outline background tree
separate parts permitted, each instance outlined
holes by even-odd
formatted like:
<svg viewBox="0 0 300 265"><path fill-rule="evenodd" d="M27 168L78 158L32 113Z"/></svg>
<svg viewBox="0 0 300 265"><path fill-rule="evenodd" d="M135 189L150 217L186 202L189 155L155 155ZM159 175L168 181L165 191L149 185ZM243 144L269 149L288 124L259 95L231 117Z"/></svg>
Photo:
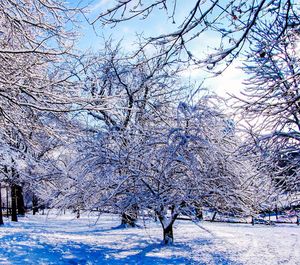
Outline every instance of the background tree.
<svg viewBox="0 0 300 265"><path fill-rule="evenodd" d="M299 136L300 130L299 93L300 71L299 64L300 60L299 53L299 17L290 15L288 18L283 14L279 13L276 23L271 24L270 21L266 21L264 25L258 26L259 36L255 34L251 36L257 44L247 55L247 60L244 64L243 70L250 76L245 82L246 86L239 99L239 105L242 110L243 118L249 122L252 145L256 148L256 152L261 153L265 163L269 165L270 171L277 186L277 191L294 192L299 190L300 179L298 174L299 156ZM264 39L263 43L257 40L262 37ZM280 36L274 41L274 36Z"/></svg>
<svg viewBox="0 0 300 265"><path fill-rule="evenodd" d="M153 121L148 119L151 115L158 116L163 116L166 105L174 103L184 96L185 91L184 87L176 88L178 76L178 68L171 67L163 67L160 63L160 58L148 60L145 53L141 54L139 58L127 59L122 59L122 55L119 44L114 48L112 42L107 42L104 51L98 55L95 55L88 59L93 62L93 67L86 69L85 85L86 93L94 99L96 104L102 104L102 98L112 98L113 100L105 104L107 110L89 111L87 114L91 122L90 133L86 133L86 139L80 139L78 142L78 159L81 161L89 160L93 164L94 158L98 161L102 159L107 160L99 154L94 157L95 153L94 147L96 143L103 135L120 133L124 133L124 137L118 139L123 147L122 151L125 155L124 150L130 151L131 146L130 142L131 135L142 128L146 124ZM133 209L122 208L125 212L121 213L123 218L122 223L129 223L134 226L133 220L127 212L137 212ZM109 151L114 152L111 146ZM94 167L90 164L86 166ZM130 130L130 134L126 133ZM108 150L104 152L108 154Z"/></svg>
<svg viewBox="0 0 300 265"><path fill-rule="evenodd" d="M1 65L0 74L0 98L1 150L0 155L2 159L1 164L1 179L17 187L20 206L22 202L20 187L32 179L23 170L27 165L32 164L30 160L38 157L41 145L35 140L45 141L37 136L42 135L48 139L57 133L58 124L46 122L50 115L55 116L59 121L63 115L66 122L68 113L91 108L90 100L82 97L82 84L74 77L83 70L77 63L76 56L72 55L77 33L74 26L76 15L81 10L69 8L62 1L40 0L31 0L27 1L1 1L0 6L0 61ZM20 207L20 212L25 207Z"/></svg>

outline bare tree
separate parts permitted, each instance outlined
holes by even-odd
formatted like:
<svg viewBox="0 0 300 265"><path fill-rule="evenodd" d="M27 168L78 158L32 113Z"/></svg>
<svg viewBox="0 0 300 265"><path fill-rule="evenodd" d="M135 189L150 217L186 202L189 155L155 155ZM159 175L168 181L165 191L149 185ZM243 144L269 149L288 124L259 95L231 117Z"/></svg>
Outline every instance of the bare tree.
<svg viewBox="0 0 300 265"><path fill-rule="evenodd" d="M281 1L261 0L247 1L235 0L227 1L211 0L207 1L199 0L191 1L187 4L177 0L173 1L164 0L154 1L140 1L128 0L124 1L118 0L108 10L101 13L90 22L93 24L99 22L105 25L109 25L114 26L122 22L135 19L151 20L152 13L165 15L169 22L178 26L161 35L146 37L143 45L160 45L164 47L163 51L160 55L167 61L174 56L179 58L183 61L192 61L197 64L204 64L208 66L210 70L217 64L223 61L226 67L238 56L243 48L251 45L253 40L248 39L250 35L255 34L259 42L263 42L263 38L257 28L268 20L272 24L278 23L281 15L283 24L282 30L271 36L275 40L279 39L281 35L285 33L288 28L294 25L289 23L289 17L294 16L299 17L299 11L296 1L289 0ZM201 41L203 36L205 39L205 33L213 33L220 38L219 44L215 44L209 52L206 57L200 57L194 54L192 47L197 42ZM182 10L185 10L185 14L180 17ZM295 26L299 24L299 20L297 20Z"/></svg>
<svg viewBox="0 0 300 265"><path fill-rule="evenodd" d="M173 241L173 225L179 215L184 214L194 218L196 211L201 207L208 207L221 212L227 212L243 214L251 214L259 203L255 195L253 183L257 173L249 158L236 153L238 141L234 135L234 129L231 122L217 109L216 105L210 105L204 101L193 107L183 103L178 108L170 108L166 114L169 118L159 117L149 115L147 123L139 124L133 124L126 130L113 130L101 133L96 136L93 145L85 145L80 157L83 160L77 160L75 171L81 170L76 182L86 198L86 205L116 212L126 212L130 218L135 218L135 212L131 209L138 208L141 212L155 213L160 220L163 230L163 242L170 245ZM71 192L67 200L75 194ZM126 145L122 144L126 138ZM94 195L87 198L87 194Z"/></svg>
<svg viewBox="0 0 300 265"><path fill-rule="evenodd" d="M68 125L73 113L77 113L82 110L88 110L103 109L103 105L95 106L94 101L82 95L83 84L79 76L87 66L80 63L74 51L74 44L78 35L76 20L81 10L77 8L73 8L61 1L44 0L10 1L6 0L0 2L0 100L1 150L0 154L1 160L1 180L6 181L13 185L21 186L31 180L30 175L24 169L43 158L44 146L45 142L56 142L58 138L67 137L60 132L75 128ZM8 168L9 173L13 170L14 174L7 174L4 168ZM53 120L60 121L54 124Z"/></svg>
<svg viewBox="0 0 300 265"><path fill-rule="evenodd" d="M33 0L18 2L7 0L5 0L0 2L0 16L1 38L3 41L1 44L0 53L2 56L6 55L6 56L18 54L42 54L45 56L56 55L60 55L68 53L73 49L73 45L76 38L75 22L76 16L81 10L65 5L64 1L40 0Z"/></svg>
<svg viewBox="0 0 300 265"><path fill-rule="evenodd" d="M121 130L125 130L134 122L141 122L149 111L154 112L158 105L178 100L186 96L184 87L177 89L179 67L162 66L160 58L149 58L144 50L137 58L128 58L127 54L123 51L121 42L115 46L111 41L106 41L104 49L97 54L92 55L88 64L93 66L86 68L84 82L86 92L95 100L95 104L104 104L108 110L91 111L87 113L97 122L104 124L109 127L117 127ZM114 99L106 105L102 99L107 97ZM114 110L109 112L113 108Z"/></svg>
<svg viewBox="0 0 300 265"><path fill-rule="evenodd" d="M114 48L111 42L107 42L104 51L92 59L94 66L89 68L86 72L86 77L85 81L86 87L86 91L96 100L101 103L101 98L106 97L112 97L115 99L109 105L105 105L108 109L114 108L113 112L105 110L87 112L97 126L94 131L99 134L108 132L114 134L114 131L124 133L124 137L120 139L123 150L127 150L126 146L130 147L130 136L125 132L129 131L134 134L134 130L141 130L146 123L154 121L148 119L152 115L159 117L164 115L164 106L176 101L185 96L185 88L176 89L178 74L178 68L163 66L160 63L160 58L156 58L148 59L146 53L140 54L139 58L127 59L122 59L120 44ZM130 224L134 227L134 218L132 217L137 215L137 208L131 204L127 204L133 209L123 208L122 219L123 224ZM94 152L87 153L82 149L82 156L92 157ZM95 141L93 137L87 140L88 145L94 145L90 140ZM121 173L125 169L120 169ZM90 149L91 147L84 147Z"/></svg>
<svg viewBox="0 0 300 265"><path fill-rule="evenodd" d="M245 83L246 85L238 104L242 109L243 117L249 122L252 141L252 145L262 154L263 158L269 166L278 189L285 191L295 191L299 190L300 179L298 173L299 157L299 134L300 130L299 93L300 72L299 64L300 60L299 53L299 18L290 16L288 19L285 14L278 14L277 22L272 24L268 21L258 29L264 41L260 42L257 41L258 35L252 35L252 38L258 43L247 55L247 63L246 61L243 68L249 77ZM274 36L280 36L279 38L274 41Z"/></svg>
<svg viewBox="0 0 300 265"><path fill-rule="evenodd" d="M181 103L175 118L176 123L165 129L160 128L146 141L147 145L144 155L139 158L138 178L143 189L143 193L139 197L144 207L155 211L162 225L163 231L163 243L168 244L173 242L173 225L179 215L183 214L195 218L196 211L200 208L205 207L221 212L240 214L249 214L254 211L253 183L257 173L253 164L251 164L250 159L237 153L237 140L234 134L234 129L229 119L219 111L216 105L212 105L204 100L193 106Z"/></svg>

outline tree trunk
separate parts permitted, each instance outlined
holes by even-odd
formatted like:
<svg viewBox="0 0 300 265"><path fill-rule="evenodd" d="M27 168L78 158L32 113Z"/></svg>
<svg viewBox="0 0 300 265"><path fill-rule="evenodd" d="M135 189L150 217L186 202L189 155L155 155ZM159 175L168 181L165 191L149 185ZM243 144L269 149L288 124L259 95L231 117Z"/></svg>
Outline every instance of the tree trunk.
<svg viewBox="0 0 300 265"><path fill-rule="evenodd" d="M18 214L22 216L25 216L25 207L24 203L23 190L21 186L17 185L16 184L16 188L17 204Z"/></svg>
<svg viewBox="0 0 300 265"><path fill-rule="evenodd" d="M201 204L196 201L194 201L193 204L195 211L195 216L198 220L202 220L203 218L203 213Z"/></svg>
<svg viewBox="0 0 300 265"><path fill-rule="evenodd" d="M217 214L217 212L214 212L213 216L211 220L211 222L214 222Z"/></svg>
<svg viewBox="0 0 300 265"><path fill-rule="evenodd" d="M124 226L132 227L136 227L136 224L138 216L138 206L136 205L132 205L132 207L128 210L122 213L121 218L121 225Z"/></svg>
<svg viewBox="0 0 300 265"><path fill-rule="evenodd" d="M123 214L122 212L121 219L121 225L123 226L134 227L136 226L137 216L136 216L131 213L129 214L125 212Z"/></svg>
<svg viewBox="0 0 300 265"><path fill-rule="evenodd" d="M6 210L7 218L9 218L9 188L7 185L6 190L6 209L7 211Z"/></svg>
<svg viewBox="0 0 300 265"><path fill-rule="evenodd" d="M203 218L203 213L201 208L196 208L195 212L196 216L196 217L198 220L202 220Z"/></svg>
<svg viewBox="0 0 300 265"><path fill-rule="evenodd" d="M170 216L169 222L166 222L167 217L157 211L157 215L159 219L163 229L163 241L162 243L166 245L169 245L174 243L173 229L173 225L178 216L178 213L174 213L174 207L172 210L171 218Z"/></svg>
<svg viewBox="0 0 300 265"><path fill-rule="evenodd" d="M3 225L4 224L3 220L2 209L2 196L1 191L2 187L1 186L1 182L0 185L0 225Z"/></svg>
<svg viewBox="0 0 300 265"><path fill-rule="evenodd" d="M173 244L174 240L173 231L173 223L171 222L172 223L165 228L163 228L163 242L166 246L167 245Z"/></svg>
<svg viewBox="0 0 300 265"><path fill-rule="evenodd" d="M11 209L12 207L11 221L13 221L18 222L17 213L17 206L16 185L13 184L11 188Z"/></svg>
<svg viewBox="0 0 300 265"><path fill-rule="evenodd" d="M38 211L38 201L37 197L33 194L32 199L32 207L33 215L35 215Z"/></svg>
<svg viewBox="0 0 300 265"><path fill-rule="evenodd" d="M156 212L154 215L154 222L157 222L158 220Z"/></svg>

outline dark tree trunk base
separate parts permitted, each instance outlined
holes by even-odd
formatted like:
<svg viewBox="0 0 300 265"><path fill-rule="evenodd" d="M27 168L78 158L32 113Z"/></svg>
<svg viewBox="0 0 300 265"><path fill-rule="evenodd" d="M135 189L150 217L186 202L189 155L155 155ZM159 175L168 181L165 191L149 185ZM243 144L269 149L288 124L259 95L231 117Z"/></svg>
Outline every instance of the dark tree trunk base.
<svg viewBox="0 0 300 265"><path fill-rule="evenodd" d="M25 207L23 194L23 190L21 186L17 185L16 184L16 189L17 205L18 215L23 216L25 216Z"/></svg>
<svg viewBox="0 0 300 265"><path fill-rule="evenodd" d="M163 244L166 245L172 245L174 242L173 230L173 226L172 224L167 227L163 229Z"/></svg>
<svg viewBox="0 0 300 265"><path fill-rule="evenodd" d="M17 198L16 185L12 185L11 190L11 205L12 203L11 208L12 208L11 221L18 222L17 211Z"/></svg>
<svg viewBox="0 0 300 265"><path fill-rule="evenodd" d="M174 213L174 207L170 210L172 210L172 213L171 218L168 223L168 225L166 225L165 220L166 219L164 215L159 212L156 212L157 215L159 219L163 229L163 242L161 242L165 245L170 245L174 243L173 226L174 223L178 216L178 213ZM163 208L162 209L163 211Z"/></svg>
<svg viewBox="0 0 300 265"><path fill-rule="evenodd" d="M33 194L32 201L32 207L33 215L35 215L38 211L38 200L36 196L34 195Z"/></svg>
<svg viewBox="0 0 300 265"><path fill-rule="evenodd" d="M202 210L196 209L196 218L199 220L203 220L203 214Z"/></svg>
<svg viewBox="0 0 300 265"><path fill-rule="evenodd" d="M136 227L136 223L137 219L135 216L130 215L126 213L123 213L121 218L122 218L121 222L121 226L126 227Z"/></svg>
<svg viewBox="0 0 300 265"><path fill-rule="evenodd" d="M0 225L3 225L4 224L3 220L2 209L2 202L1 187L1 182L0 185Z"/></svg>
<svg viewBox="0 0 300 265"><path fill-rule="evenodd" d="M211 220L211 222L214 222L217 214L217 212L214 212L213 216Z"/></svg>

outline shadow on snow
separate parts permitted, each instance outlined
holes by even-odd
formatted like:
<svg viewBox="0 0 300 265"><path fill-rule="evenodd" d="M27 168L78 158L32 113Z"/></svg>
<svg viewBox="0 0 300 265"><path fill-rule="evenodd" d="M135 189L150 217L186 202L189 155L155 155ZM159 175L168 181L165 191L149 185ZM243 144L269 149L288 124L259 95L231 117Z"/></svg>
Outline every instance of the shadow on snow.
<svg viewBox="0 0 300 265"><path fill-rule="evenodd" d="M164 246L160 244L150 243L137 234L131 232L127 233L109 235L113 238L116 235L118 239L107 246L95 245L87 243L77 242L76 240L68 239L69 232L62 232L62 230L58 232L61 236L66 235L64 242L49 242L48 237L52 241L51 237L55 232L51 232L51 227L49 229L42 229L39 225L31 231L26 229L20 232L13 232L8 235L0 236L0 263L17 265L22 264L72 264L76 265L83 264L91 265L98 264L190 264L205 264L198 260L194 260L192 255L188 257L184 257L183 253L191 254L192 250L188 244L178 243L171 246ZM211 253L212 259L216 264L236 264L226 257L224 253ZM98 229L94 231L86 231L72 232L72 234L83 235L91 235L97 237L101 237L104 231L109 231L109 229ZM199 247L199 251L204 245L208 246L213 243L209 240L202 239L195 242ZM136 243L126 249L120 247L120 235L122 243ZM12 226L6 226L8 233L11 228L18 227L14 225ZM110 229L112 231L123 230L115 227ZM29 223L26 227L30 227ZM106 241L104 245L108 245Z"/></svg>

